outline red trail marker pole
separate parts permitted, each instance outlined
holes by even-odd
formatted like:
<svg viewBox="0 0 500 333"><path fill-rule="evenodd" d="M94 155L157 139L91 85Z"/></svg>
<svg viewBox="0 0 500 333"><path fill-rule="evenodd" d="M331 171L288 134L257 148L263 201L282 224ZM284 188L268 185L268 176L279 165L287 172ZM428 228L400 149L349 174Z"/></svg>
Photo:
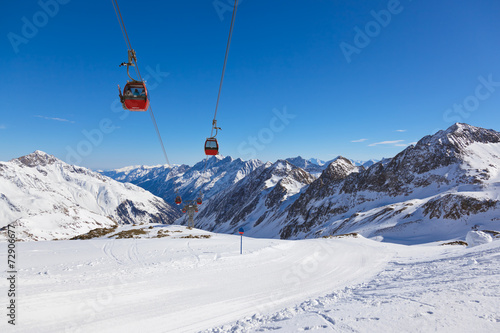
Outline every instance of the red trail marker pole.
<svg viewBox="0 0 500 333"><path fill-rule="evenodd" d="M239 232L241 236L240 247L240 254L242 254L242 238L244 233L244 229L242 227L241 229L240 227Z"/></svg>

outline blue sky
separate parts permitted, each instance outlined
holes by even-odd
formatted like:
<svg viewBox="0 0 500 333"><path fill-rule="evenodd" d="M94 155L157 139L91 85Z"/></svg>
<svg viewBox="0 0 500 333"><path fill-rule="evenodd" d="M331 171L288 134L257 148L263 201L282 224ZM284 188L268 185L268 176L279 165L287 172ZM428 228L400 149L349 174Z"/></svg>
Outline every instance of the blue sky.
<svg viewBox="0 0 500 333"><path fill-rule="evenodd" d="M496 0L465 1L395 0L366 2L321 0L240 0L218 115L220 152L226 156L267 160L297 156L327 160L339 155L359 160L394 156L410 143L459 121L500 131L500 3ZM0 160L5 161L40 149L66 161L95 169L105 169L141 164L156 165L165 162L149 113L126 113L117 103L117 84L124 85L127 79L126 70L117 66L126 59L127 51L111 1L42 0L38 1L11 1L4 4L0 22L1 40L0 68L4 79L4 95L0 102ZM182 1L147 1L139 2L120 0L119 4L142 74L147 77L152 106L171 163L192 164L204 158L203 142L210 133L231 16L232 0Z"/></svg>

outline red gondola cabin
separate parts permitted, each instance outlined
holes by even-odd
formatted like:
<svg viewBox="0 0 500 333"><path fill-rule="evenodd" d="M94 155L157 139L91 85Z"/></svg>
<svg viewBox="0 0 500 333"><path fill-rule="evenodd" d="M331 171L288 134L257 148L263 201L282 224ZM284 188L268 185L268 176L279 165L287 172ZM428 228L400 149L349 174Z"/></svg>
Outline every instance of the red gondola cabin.
<svg viewBox="0 0 500 333"><path fill-rule="evenodd" d="M180 196L176 196L175 201L176 204L179 205L182 203L182 200Z"/></svg>
<svg viewBox="0 0 500 333"><path fill-rule="evenodd" d="M201 205L202 203L202 199L200 196L199 199L198 197L196 201L197 205Z"/></svg>
<svg viewBox="0 0 500 333"><path fill-rule="evenodd" d="M205 154L211 156L218 155L219 150L219 146L217 141L216 139L212 137L213 138L208 138L205 143Z"/></svg>
<svg viewBox="0 0 500 333"><path fill-rule="evenodd" d="M147 111L149 107L149 102L148 93L144 82L137 81L127 82L124 88L123 95L120 92L120 98L122 102L124 109L132 111Z"/></svg>

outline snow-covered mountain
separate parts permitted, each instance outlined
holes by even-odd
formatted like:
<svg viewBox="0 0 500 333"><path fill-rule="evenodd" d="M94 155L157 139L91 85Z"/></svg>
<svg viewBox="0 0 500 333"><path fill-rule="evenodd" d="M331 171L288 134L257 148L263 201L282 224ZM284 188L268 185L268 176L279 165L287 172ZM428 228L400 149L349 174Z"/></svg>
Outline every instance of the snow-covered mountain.
<svg viewBox="0 0 500 333"><path fill-rule="evenodd" d="M445 130L423 138L414 146L410 146L394 157L378 161L354 161L340 156L327 163L317 159L291 158L273 163L256 160L245 161L217 156L198 163L192 167L185 165L176 166L130 167L103 173L123 182L132 182L172 202L177 189L184 199L195 199L202 191L205 200L195 221L197 227L218 232L232 232L243 226L249 236L292 238L317 237L356 232L364 236L400 242L416 242L464 236L471 227L495 228L500 220L499 204L500 190L500 134L495 131L458 123ZM177 222L182 224L186 221L182 219Z"/></svg>
<svg viewBox="0 0 500 333"><path fill-rule="evenodd" d="M317 158L311 158L307 160L307 162L318 165L318 166L322 166L326 164L327 162L324 161Z"/></svg>
<svg viewBox="0 0 500 333"><path fill-rule="evenodd" d="M164 201L141 188L131 184L124 184L82 167L67 164L41 151L36 152L7 162L0 162L0 228L10 223L15 227L16 237L20 239L47 240L57 238L69 238L99 227L108 227L118 224L172 223L180 214Z"/></svg>
<svg viewBox="0 0 500 333"><path fill-rule="evenodd" d="M371 159L366 161L362 160L351 160L352 163L356 166L362 166L365 168L367 168L378 162L379 162L379 160Z"/></svg>
<svg viewBox="0 0 500 333"><path fill-rule="evenodd" d="M269 163L254 171L238 184L213 197L212 201L201 210L195 221L198 227L213 231L231 232L243 226L250 236L292 238L317 237L356 232L365 236L401 242L415 242L462 237L473 227L498 229L500 222L500 133L464 124L455 124L448 129L422 139L415 145L407 148L393 158L380 161L368 168L356 166L351 160L341 157L328 164L317 180L303 169L289 166L290 162L304 162L300 158L276 162L283 166L277 174ZM291 179L295 181L295 185L283 185L282 179Z"/></svg>
<svg viewBox="0 0 500 333"><path fill-rule="evenodd" d="M168 202L173 202L176 195L176 190L186 200L192 200L199 196L200 191L205 199L208 199L215 194L235 184L259 167L264 163L256 160L245 161L229 157L213 156L192 166L184 165L170 167L168 166L161 166L149 167L145 166L135 167L130 167L114 170L101 172L101 173L118 181L127 182L137 185L164 199Z"/></svg>
<svg viewBox="0 0 500 333"><path fill-rule="evenodd" d="M399 242L414 242L457 237L464 237L468 230L475 225L481 228L498 227L500 223L500 133L464 124L455 124L446 130L423 138L414 146L410 146L394 157L377 163L365 170L350 172L356 167L346 161L345 165L337 170L327 170L307 188L288 210L284 227L279 235L283 238L321 236L357 232L369 237L378 237Z"/></svg>
<svg viewBox="0 0 500 333"><path fill-rule="evenodd" d="M206 230L213 230L230 233L241 226L250 231L249 235L257 235L261 237L276 237L278 231L275 227L275 215L291 204L298 196L303 187L313 182L315 178L308 172L284 160L279 160L273 164L269 162L261 166L239 182L213 197L207 204L203 206L197 218L197 225ZM186 223L182 219L180 223Z"/></svg>
<svg viewBox="0 0 500 333"><path fill-rule="evenodd" d="M310 173L315 177L319 177L324 170L333 162L340 158L344 158L346 157L338 156L333 159L326 162L315 158L312 158L308 160L305 159L300 156L293 158L287 158L286 160L297 167L301 168ZM379 161L372 159L367 161L357 160L350 160L353 165L361 167L367 168Z"/></svg>
<svg viewBox="0 0 500 333"><path fill-rule="evenodd" d="M208 199L223 190L235 184L265 163L256 159L245 161L228 157L215 156L199 162L193 166L184 165L133 166L107 171L98 171L102 174L121 182L128 182L139 186L164 199L168 202L173 202L177 190L184 199L195 199L201 191L204 198ZM289 163L306 171L316 178L320 176L324 169L337 158L327 162L314 158L307 160L299 156L286 159ZM366 162L361 161L353 162L357 166L373 164L374 159Z"/></svg>
<svg viewBox="0 0 500 333"><path fill-rule="evenodd" d="M315 176L319 176L324 169L328 166L328 162L325 162L318 159L311 159L307 160L305 159L300 156L293 158L287 158L286 161L287 161L295 166L300 168L306 171Z"/></svg>

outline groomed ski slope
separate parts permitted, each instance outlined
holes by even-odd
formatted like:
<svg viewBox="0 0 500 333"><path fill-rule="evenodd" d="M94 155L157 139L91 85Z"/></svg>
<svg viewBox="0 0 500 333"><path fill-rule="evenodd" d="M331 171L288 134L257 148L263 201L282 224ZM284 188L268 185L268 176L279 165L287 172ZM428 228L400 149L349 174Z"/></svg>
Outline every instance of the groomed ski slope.
<svg viewBox="0 0 500 333"><path fill-rule="evenodd" d="M316 333L337 332L432 332L461 333L500 332L500 241L496 241L469 249L462 246L443 246L437 245L398 247L395 255L382 272L364 283L350 285L321 297L308 299L297 305L285 308L271 314L256 314L231 323L204 331L206 333L233 332L274 332L282 333L307 331Z"/></svg>
<svg viewBox="0 0 500 333"><path fill-rule="evenodd" d="M451 318L460 332L461 323L474 323L475 331L490 331L500 328L499 302L500 288L500 241L470 249L459 246L405 246L377 242L361 238L321 239L292 241L244 238L243 256L239 254L239 236L208 233L200 230L188 230L180 226L155 226L171 232L168 237L156 239L98 239L82 241L17 242L18 264L18 314L16 328L8 327L9 331L22 332L186 332L207 331L211 332L296 331L307 330L351 332L384 331L448 331L441 326L432 326L436 318ZM189 235L211 235L209 239L180 238ZM1 287L5 290L7 280L2 278ZM0 260L6 261L6 254L2 251ZM4 319L0 324L1 331L6 324ZM463 285L456 287L463 278ZM481 289L482 295L474 294ZM421 326L423 320L428 326Z"/></svg>

